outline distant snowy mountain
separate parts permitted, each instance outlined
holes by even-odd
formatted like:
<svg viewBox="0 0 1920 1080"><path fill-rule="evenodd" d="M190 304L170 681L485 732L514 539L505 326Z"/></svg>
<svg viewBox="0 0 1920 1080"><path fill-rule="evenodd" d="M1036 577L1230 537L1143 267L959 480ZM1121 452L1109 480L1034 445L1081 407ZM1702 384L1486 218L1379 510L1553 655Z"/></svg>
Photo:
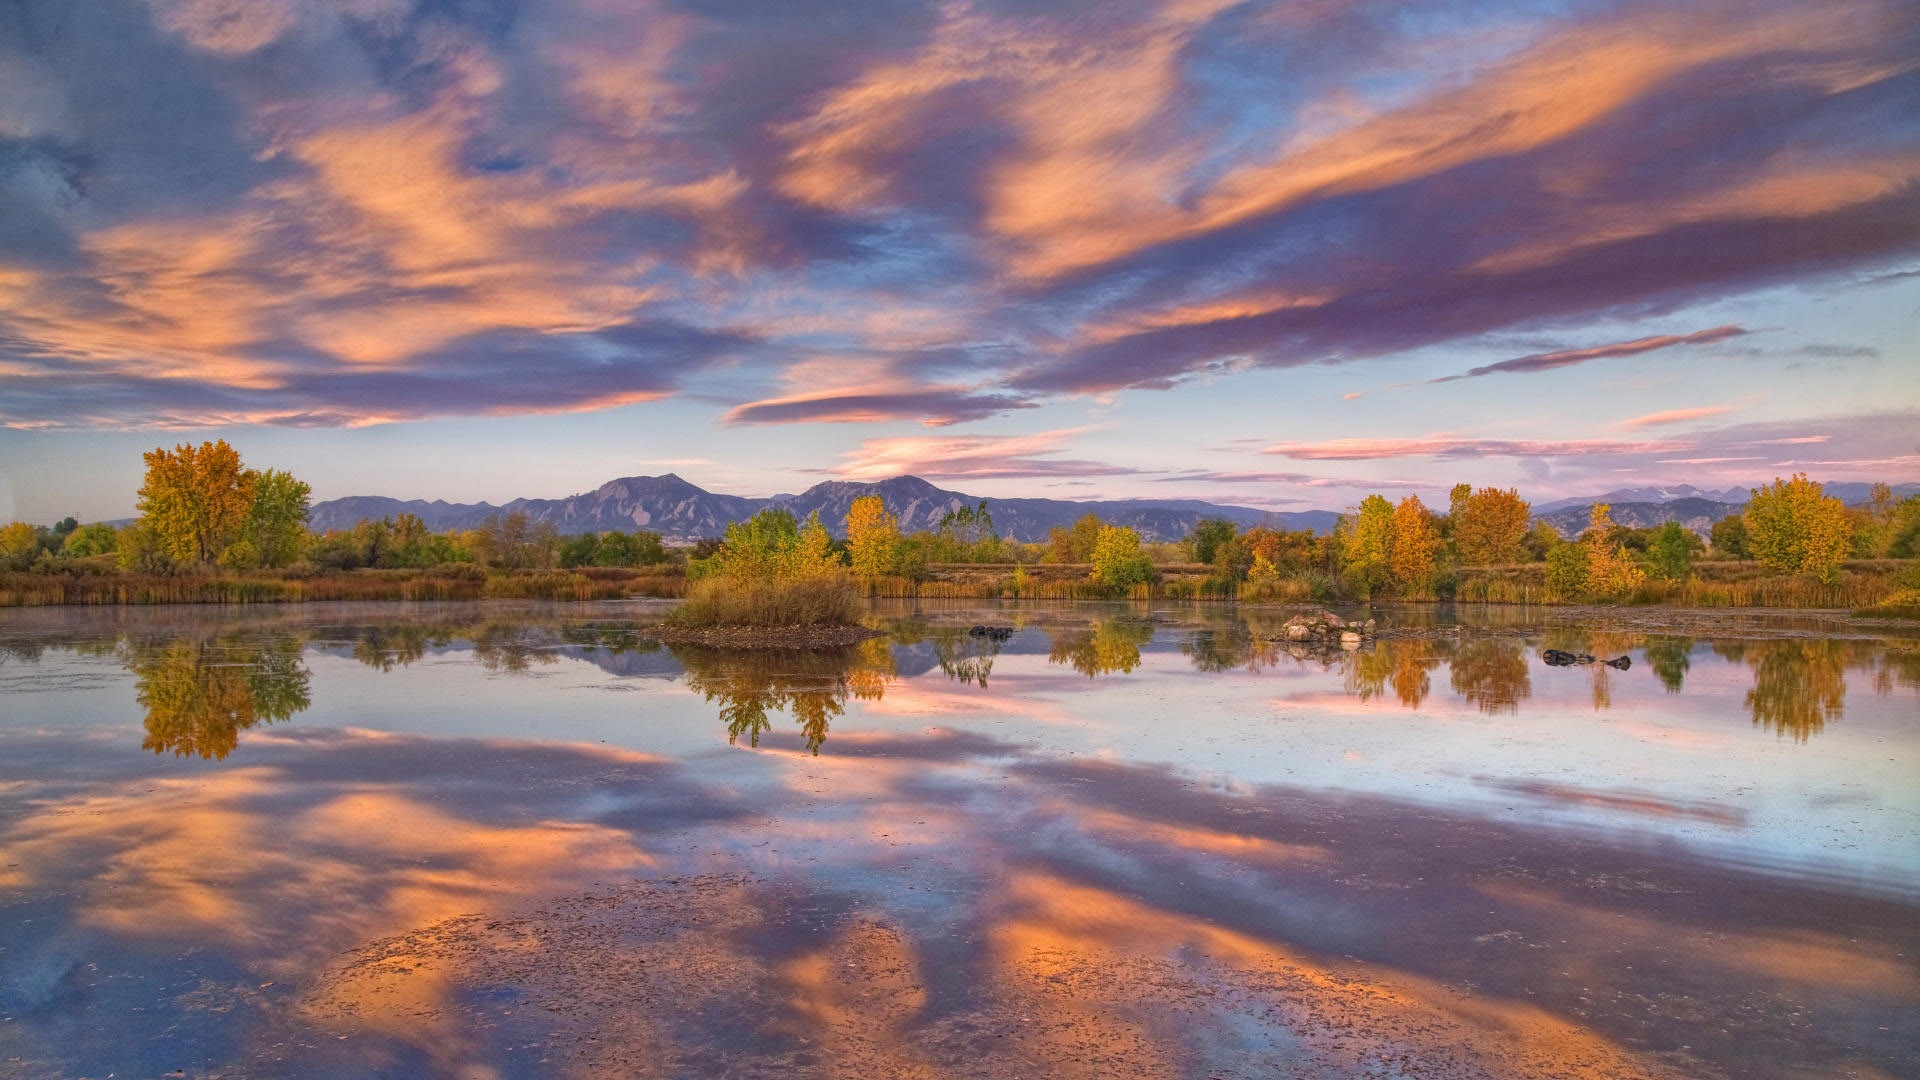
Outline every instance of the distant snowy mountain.
<svg viewBox="0 0 1920 1080"><path fill-rule="evenodd" d="M1669 486L1628 488L1615 490L1597 496L1568 498L1534 506L1533 511L1537 517L1572 508L1586 508L1601 501L1611 504L1662 504L1684 499L1699 499L1724 503L1745 503L1749 496L1749 488L1734 487L1716 491L1700 489L1687 484Z"/></svg>
<svg viewBox="0 0 1920 1080"><path fill-rule="evenodd" d="M1633 527L1647 527L1675 521L1704 536L1719 519L1744 512L1752 489L1735 487L1717 491L1703 491L1688 485L1619 489L1600 496L1559 500L1534 507L1533 518L1550 522L1563 536L1574 536L1587 526L1593 504L1608 503L1611 517L1616 524ZM1851 506L1868 500L1872 485L1864 482L1823 483L1823 492ZM1890 485L1895 499L1920 494L1920 483Z"/></svg>

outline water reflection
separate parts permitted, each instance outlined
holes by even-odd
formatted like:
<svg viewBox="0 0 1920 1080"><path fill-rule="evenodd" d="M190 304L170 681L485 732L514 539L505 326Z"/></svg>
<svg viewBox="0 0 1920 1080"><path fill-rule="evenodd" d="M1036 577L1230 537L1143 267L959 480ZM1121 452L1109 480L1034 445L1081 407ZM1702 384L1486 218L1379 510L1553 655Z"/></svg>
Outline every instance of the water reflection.
<svg viewBox="0 0 1920 1080"><path fill-rule="evenodd" d="M1128 618L1097 619L1090 627L1051 628L1048 662L1068 666L1091 679L1102 675L1131 672L1141 664L1141 647L1154 636L1154 624L1143 620Z"/></svg>
<svg viewBox="0 0 1920 1080"><path fill-rule="evenodd" d="M1647 638L1644 648L1645 658L1655 674L1660 680L1668 693L1677 695L1682 690L1686 675L1691 666L1691 654L1694 642L1690 637L1655 636Z"/></svg>
<svg viewBox="0 0 1920 1080"><path fill-rule="evenodd" d="M798 724L809 752L817 754L828 734L831 721L844 713L848 698L878 701L896 674L891 651L883 639L873 639L850 648L815 650L736 650L693 645L672 645L669 650L685 667L688 686L719 707L719 717L727 728L730 745L746 739L749 746L758 748L761 736L772 728L771 711L787 710Z"/></svg>
<svg viewBox="0 0 1920 1080"><path fill-rule="evenodd" d="M1399 632L1354 651L1312 651L1278 640L1287 610L1215 608L1182 610L1022 608L904 611L883 619L888 635L845 650L753 654L683 646L669 649L647 636L647 622L617 611L581 618L560 610L525 612L469 605L400 618L270 617L225 621L181 613L165 619L116 612L97 632L20 634L0 642L0 664L39 665L47 652L110 656L132 672L151 751L218 760L233 752L244 729L287 719L309 707L313 691L302 657L307 650L343 658L392 675L437 652L506 676L530 675L563 661L593 664L610 677L680 678L715 706L731 740L753 746L789 711L815 753L851 699L878 699L893 681L937 668L948 678L989 695L1024 692L1018 677L1054 664L1093 678L1156 678L1153 662L1172 656L1204 674L1240 672L1321 679L1356 702L1431 708L1436 695L1490 716L1563 707L1569 691L1603 711L1628 701L1645 708L1645 693L1691 696L1702 671L1743 670L1752 681L1743 691L1714 678L1701 693L1731 692L1728 709L1746 711L1756 729L1802 744L1843 717L1849 678L1883 696L1920 690L1920 648L1911 638L1814 635L1817 628L1790 622L1731 639L1650 627L1648 631L1559 623L1528 631L1502 626L1487 636L1412 625L1395 613L1385 621ZM1629 672L1594 664L1535 675L1540 653L1549 647L1606 658L1635 654ZM983 621L1024 630L1008 640L968 632ZM1165 654L1150 651L1157 632Z"/></svg>
<svg viewBox="0 0 1920 1080"><path fill-rule="evenodd" d="M1529 698L1532 692L1528 656L1520 641L1505 639L1482 639L1462 642L1450 663L1450 684L1455 693L1487 714L1517 713L1519 703Z"/></svg>
<svg viewBox="0 0 1920 1080"><path fill-rule="evenodd" d="M1733 660L1744 660L1753 671L1753 685L1743 699L1755 726L1802 744L1843 715L1846 686L1844 675L1849 657L1847 643L1830 640L1800 639L1762 642L1745 642L1733 647L1716 646L1716 652Z"/></svg>
<svg viewBox="0 0 1920 1080"><path fill-rule="evenodd" d="M280 634L263 637L129 641L124 647L124 661L136 679L136 700L146 711L144 748L160 754L220 760L236 749L240 731L289 718L310 706L309 673L301 661L305 643L298 635Z"/></svg>

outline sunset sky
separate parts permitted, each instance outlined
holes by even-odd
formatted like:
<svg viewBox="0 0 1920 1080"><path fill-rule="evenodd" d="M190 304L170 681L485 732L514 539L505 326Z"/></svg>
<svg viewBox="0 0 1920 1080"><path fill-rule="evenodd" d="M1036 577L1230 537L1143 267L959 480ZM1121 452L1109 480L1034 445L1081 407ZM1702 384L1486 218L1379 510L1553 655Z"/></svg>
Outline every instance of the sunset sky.
<svg viewBox="0 0 1920 1080"><path fill-rule="evenodd" d="M468 501L572 495L618 476L673 471L710 489L751 496L906 473L983 496L1196 498L1279 509L1344 508L1371 490L1441 496L1456 481L1515 486L1538 500L1658 481L1747 486L1800 470L1824 480L1920 481L1920 6L1908 1L1285 3L859 3L560 0L7 0L0 26L0 521L129 516L146 448L225 437L254 465L291 469L322 499L358 493Z"/></svg>

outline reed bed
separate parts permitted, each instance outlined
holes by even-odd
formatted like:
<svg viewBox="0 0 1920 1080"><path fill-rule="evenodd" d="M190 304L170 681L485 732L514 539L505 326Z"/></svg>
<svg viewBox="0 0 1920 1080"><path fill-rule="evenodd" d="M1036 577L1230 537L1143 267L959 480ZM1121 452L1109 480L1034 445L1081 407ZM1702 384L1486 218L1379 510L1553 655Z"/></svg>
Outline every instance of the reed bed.
<svg viewBox="0 0 1920 1080"><path fill-rule="evenodd" d="M721 627L795 627L856 625L867 610L857 583L844 575L832 574L794 578L753 578L711 577L693 583L688 587L685 602L667 614L668 623L688 630Z"/></svg>
<svg viewBox="0 0 1920 1080"><path fill-rule="evenodd" d="M317 601L470 600L502 598L556 600L610 599L634 596L675 597L685 593L685 577L615 568L569 571L492 571L464 564L421 570L359 570L311 574L169 575L0 573L0 606L300 603Z"/></svg>

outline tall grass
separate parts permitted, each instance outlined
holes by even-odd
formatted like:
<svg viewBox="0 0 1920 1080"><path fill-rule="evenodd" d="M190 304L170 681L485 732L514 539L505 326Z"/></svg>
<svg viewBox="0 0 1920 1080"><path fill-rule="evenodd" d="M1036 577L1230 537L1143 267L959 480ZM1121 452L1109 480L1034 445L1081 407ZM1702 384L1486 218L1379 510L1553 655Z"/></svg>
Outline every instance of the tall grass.
<svg viewBox="0 0 1920 1080"><path fill-rule="evenodd" d="M820 575L795 578L762 578L710 577L690 584L684 603L668 614L667 621L673 625L693 629L729 626L777 627L857 625L866 608L859 586L843 575Z"/></svg>
<svg viewBox="0 0 1920 1080"><path fill-rule="evenodd" d="M215 604L288 603L311 601L461 600L492 598L574 600L681 595L685 589L684 577L622 569L597 569L567 572L545 571L488 571L468 564L415 570L359 570L311 574L286 573L150 575L121 573L85 574L0 573L0 606Z"/></svg>

